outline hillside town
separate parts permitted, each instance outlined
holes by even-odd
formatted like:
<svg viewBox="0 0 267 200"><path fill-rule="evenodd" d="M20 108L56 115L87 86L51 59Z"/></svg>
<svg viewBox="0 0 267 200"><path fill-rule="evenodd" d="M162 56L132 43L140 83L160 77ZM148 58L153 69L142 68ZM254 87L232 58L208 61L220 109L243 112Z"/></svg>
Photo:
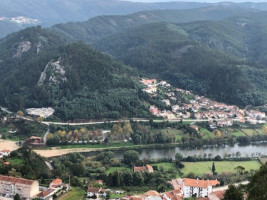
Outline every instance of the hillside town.
<svg viewBox="0 0 267 200"><path fill-rule="evenodd" d="M251 124L266 124L266 113L255 110L242 109L234 105L227 105L227 104L218 102L202 96L195 95L189 91L178 88L173 88L170 84L165 81L161 81L159 82L155 79L143 79L140 81L144 86L143 91L147 93L152 97L156 97L160 94L163 98L161 101L170 109L161 110L154 105L150 105L149 110L151 114L157 117L162 118L169 120L196 119L194 120L199 121L209 121L210 128L214 129L218 127L232 126L234 122L238 122L243 123L247 122Z"/></svg>

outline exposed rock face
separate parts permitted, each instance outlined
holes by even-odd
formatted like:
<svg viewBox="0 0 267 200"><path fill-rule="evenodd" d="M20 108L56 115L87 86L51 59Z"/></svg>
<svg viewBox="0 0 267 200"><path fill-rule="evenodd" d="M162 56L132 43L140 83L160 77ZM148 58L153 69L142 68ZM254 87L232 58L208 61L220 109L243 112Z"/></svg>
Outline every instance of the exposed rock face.
<svg viewBox="0 0 267 200"><path fill-rule="evenodd" d="M67 81L67 79L65 76L66 70L65 72L64 66L60 64L60 59L55 62L51 61L47 64L43 72L42 72L38 82L38 85L42 85L45 83L43 82L48 82L50 84L57 84L61 82Z"/></svg>
<svg viewBox="0 0 267 200"><path fill-rule="evenodd" d="M43 46L41 42L38 42L36 49L36 53L38 54L41 50L41 49Z"/></svg>
<svg viewBox="0 0 267 200"><path fill-rule="evenodd" d="M21 57L23 53L24 53L30 50L32 45L31 46L31 42L27 41L23 41L19 43L16 53L12 56L15 57Z"/></svg>

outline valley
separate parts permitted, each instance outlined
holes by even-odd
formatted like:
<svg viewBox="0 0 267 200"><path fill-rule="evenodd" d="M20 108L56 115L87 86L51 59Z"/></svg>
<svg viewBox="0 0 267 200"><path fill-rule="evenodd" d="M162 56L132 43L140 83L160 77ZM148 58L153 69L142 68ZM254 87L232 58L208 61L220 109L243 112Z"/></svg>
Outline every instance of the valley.
<svg viewBox="0 0 267 200"><path fill-rule="evenodd" d="M191 2L141 2L110 0L44 0L36 1L32 0L12 1L3 0L0 5L0 186L0 199L11 200L31 199L58 200L86 199L113 200L245 200L265 199L267 188L265 182L267 171L267 58L267 3L250 2L246 3L222 2L213 3Z"/></svg>

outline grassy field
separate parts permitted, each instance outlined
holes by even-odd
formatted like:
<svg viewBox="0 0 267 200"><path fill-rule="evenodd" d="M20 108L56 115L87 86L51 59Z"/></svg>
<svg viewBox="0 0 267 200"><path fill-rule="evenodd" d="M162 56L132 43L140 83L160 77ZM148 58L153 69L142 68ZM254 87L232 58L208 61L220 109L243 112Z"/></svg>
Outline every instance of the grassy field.
<svg viewBox="0 0 267 200"><path fill-rule="evenodd" d="M132 170L130 168L122 167L110 167L106 172L106 174L109 174L115 171L121 171L128 170Z"/></svg>
<svg viewBox="0 0 267 200"><path fill-rule="evenodd" d="M208 130L204 128L200 128L199 132L200 130L200 134L201 133L204 135L203 138L204 139L214 138L215 136L213 133Z"/></svg>
<svg viewBox="0 0 267 200"><path fill-rule="evenodd" d="M86 199L86 192L80 188L73 187L72 190L62 195L58 198L56 199L59 200L82 200Z"/></svg>
<svg viewBox="0 0 267 200"><path fill-rule="evenodd" d="M8 158L7 161L12 165L22 165L24 162L24 160L19 158Z"/></svg>
<svg viewBox="0 0 267 200"><path fill-rule="evenodd" d="M234 173L236 172L235 169L237 166L243 166L247 171L260 169L258 168L260 167L260 163L259 162L255 160L256 161L220 161L214 162L215 164L216 172L219 174L225 172L230 172ZM182 163L186 166L182 169L182 172L186 175L192 172L197 175L201 175L212 172L211 170L213 161L209 161L207 162L184 162Z"/></svg>
<svg viewBox="0 0 267 200"><path fill-rule="evenodd" d="M157 163L159 164L154 164L151 166L157 166L159 170L160 169L163 168L164 171L168 171L170 169L174 169L176 172L176 168L173 163Z"/></svg>
<svg viewBox="0 0 267 200"><path fill-rule="evenodd" d="M246 136L244 133L238 130L236 130L230 134L233 136L236 137Z"/></svg>
<svg viewBox="0 0 267 200"><path fill-rule="evenodd" d="M119 147L130 146L134 146L134 144L133 143L125 142L123 143L116 143L105 145L107 144L74 144L70 145L58 146L58 148L63 149L79 148L99 148L114 147Z"/></svg>

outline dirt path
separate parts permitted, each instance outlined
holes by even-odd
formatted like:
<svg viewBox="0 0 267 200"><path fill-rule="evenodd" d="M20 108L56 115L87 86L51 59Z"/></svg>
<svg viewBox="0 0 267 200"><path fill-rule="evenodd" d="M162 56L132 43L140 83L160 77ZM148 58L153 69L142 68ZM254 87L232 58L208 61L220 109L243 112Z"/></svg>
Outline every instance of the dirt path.
<svg viewBox="0 0 267 200"><path fill-rule="evenodd" d="M0 151L5 149L8 150L13 151L19 148L19 147L16 143L15 141L5 140L0 139Z"/></svg>
<svg viewBox="0 0 267 200"><path fill-rule="evenodd" d="M80 152L86 152L95 151L95 149L81 148L75 148L71 149L59 149L43 150L34 150L35 152L43 157L49 158L50 157L60 156L63 155L71 153Z"/></svg>

